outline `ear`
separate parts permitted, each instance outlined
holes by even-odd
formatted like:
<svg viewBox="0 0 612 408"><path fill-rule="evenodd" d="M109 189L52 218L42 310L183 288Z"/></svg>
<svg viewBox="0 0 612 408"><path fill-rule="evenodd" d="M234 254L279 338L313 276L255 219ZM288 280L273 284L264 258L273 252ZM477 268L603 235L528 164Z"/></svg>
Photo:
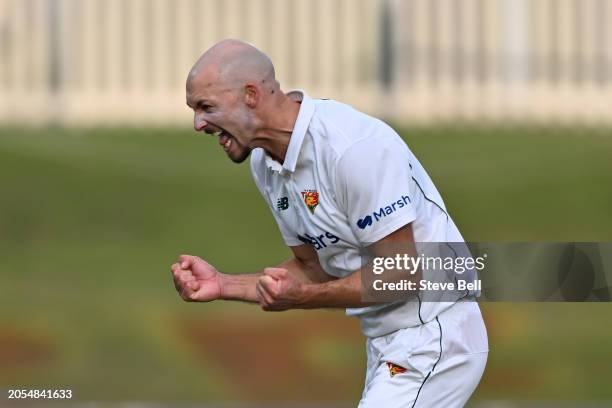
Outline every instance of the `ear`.
<svg viewBox="0 0 612 408"><path fill-rule="evenodd" d="M251 84L246 84L244 89L245 91L244 96L246 105L251 108L255 108L257 105L259 101L261 94L260 96L260 91L255 85Z"/></svg>

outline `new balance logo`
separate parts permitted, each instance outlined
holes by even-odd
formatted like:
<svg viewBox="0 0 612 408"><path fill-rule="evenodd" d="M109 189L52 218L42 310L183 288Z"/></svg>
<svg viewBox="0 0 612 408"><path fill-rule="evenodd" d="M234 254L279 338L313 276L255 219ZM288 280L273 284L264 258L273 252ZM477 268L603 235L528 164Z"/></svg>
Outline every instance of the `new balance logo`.
<svg viewBox="0 0 612 408"><path fill-rule="evenodd" d="M288 197L282 197L277 200L277 210L280 211L287 210L289 207Z"/></svg>

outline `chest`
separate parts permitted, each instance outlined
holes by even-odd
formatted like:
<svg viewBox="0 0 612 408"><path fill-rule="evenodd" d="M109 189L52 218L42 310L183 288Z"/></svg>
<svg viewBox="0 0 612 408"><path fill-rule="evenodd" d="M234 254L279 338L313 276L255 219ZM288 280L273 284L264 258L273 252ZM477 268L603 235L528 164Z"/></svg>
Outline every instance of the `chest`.
<svg viewBox="0 0 612 408"><path fill-rule="evenodd" d="M326 177L319 174L311 168L303 168L291 174L271 174L267 181L270 202L274 205L274 209L283 221L296 235L303 242L312 244L317 249L321 249L338 243L342 239L349 241L351 236L345 212L340 207L332 187Z"/></svg>

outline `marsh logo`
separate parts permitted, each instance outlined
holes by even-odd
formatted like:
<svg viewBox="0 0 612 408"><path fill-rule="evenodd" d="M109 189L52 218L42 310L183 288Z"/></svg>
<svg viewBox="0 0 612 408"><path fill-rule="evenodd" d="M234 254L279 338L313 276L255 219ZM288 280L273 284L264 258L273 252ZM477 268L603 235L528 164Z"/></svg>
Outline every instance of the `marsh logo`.
<svg viewBox="0 0 612 408"><path fill-rule="evenodd" d="M361 229L364 229L369 226L372 225L372 217L369 215L361 219L360 218L357 222L357 226Z"/></svg>
<svg viewBox="0 0 612 408"><path fill-rule="evenodd" d="M402 195L401 198L385 206L381 207L377 210L373 211L371 215L369 214L364 217L359 219L356 223L360 229L364 229L372 225L375 220L377 222L381 219L387 216L392 214L398 210L406 206L410 203L410 199L408 195Z"/></svg>
<svg viewBox="0 0 612 408"><path fill-rule="evenodd" d="M315 235L313 236L306 233L303 235L298 234L297 237L300 241L306 244L312 245L317 251L321 249L326 248L330 245L334 245L340 241L339 237L326 231L324 233Z"/></svg>

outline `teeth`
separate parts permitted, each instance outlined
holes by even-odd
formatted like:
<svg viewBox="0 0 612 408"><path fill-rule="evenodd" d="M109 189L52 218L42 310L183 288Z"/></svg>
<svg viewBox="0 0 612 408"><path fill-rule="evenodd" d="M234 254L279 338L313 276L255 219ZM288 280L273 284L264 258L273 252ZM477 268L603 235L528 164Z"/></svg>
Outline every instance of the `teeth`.
<svg viewBox="0 0 612 408"><path fill-rule="evenodd" d="M230 148L232 140L230 139L228 139L224 145L224 147L226 150Z"/></svg>

